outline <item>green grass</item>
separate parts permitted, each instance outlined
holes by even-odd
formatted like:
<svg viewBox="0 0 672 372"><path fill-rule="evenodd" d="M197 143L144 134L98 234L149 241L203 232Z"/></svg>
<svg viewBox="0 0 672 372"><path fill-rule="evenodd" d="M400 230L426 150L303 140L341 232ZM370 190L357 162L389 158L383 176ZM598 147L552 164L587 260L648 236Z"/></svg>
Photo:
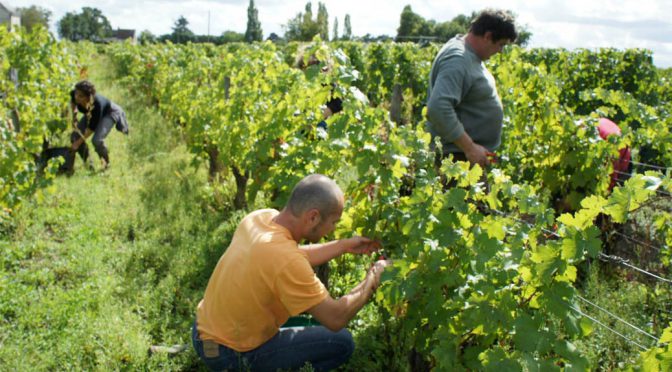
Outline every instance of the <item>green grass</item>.
<svg viewBox="0 0 672 372"><path fill-rule="evenodd" d="M201 168L192 166L192 156L188 154L170 123L166 123L157 112L139 97L133 97L102 72L111 70L105 59L95 58L91 66L92 80L100 92L125 108L131 127L131 135L127 137L115 131L107 138L112 167L106 172L86 170L78 158L74 177L57 177L53 186L41 191L17 213L12 232L0 242L0 370L188 370L202 368L191 348L175 357L148 354L150 345L190 344L190 327L194 310L213 267L223 251L237 221L235 216L208 208L206 174ZM100 168L98 157L94 154L96 166Z"/></svg>

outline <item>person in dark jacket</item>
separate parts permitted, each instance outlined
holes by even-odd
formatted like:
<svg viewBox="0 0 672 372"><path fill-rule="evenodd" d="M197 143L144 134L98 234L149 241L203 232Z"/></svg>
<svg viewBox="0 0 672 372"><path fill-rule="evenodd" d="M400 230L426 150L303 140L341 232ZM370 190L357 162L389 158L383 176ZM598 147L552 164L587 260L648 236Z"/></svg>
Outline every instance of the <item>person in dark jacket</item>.
<svg viewBox="0 0 672 372"><path fill-rule="evenodd" d="M124 134L128 134L128 125L125 113L122 108L103 96L96 93L96 89L91 82L85 80L77 83L71 93L71 108L73 115L73 125L75 129L71 136L71 150L78 152L85 162L89 157L89 152L86 140L93 135L92 143L102 162L103 169L108 169L110 162L109 151L104 141L114 126ZM77 120L77 112L83 115Z"/></svg>

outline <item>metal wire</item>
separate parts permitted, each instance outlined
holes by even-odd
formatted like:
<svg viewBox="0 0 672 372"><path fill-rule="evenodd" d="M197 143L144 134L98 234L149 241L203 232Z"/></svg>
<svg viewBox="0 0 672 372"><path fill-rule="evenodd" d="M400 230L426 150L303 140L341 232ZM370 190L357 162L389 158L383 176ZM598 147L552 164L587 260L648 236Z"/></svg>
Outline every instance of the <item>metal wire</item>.
<svg viewBox="0 0 672 372"><path fill-rule="evenodd" d="M600 252L600 257L609 261L618 263L631 268L662 281L672 284L672 280L666 279L629 264L625 259L615 256L610 256ZM644 351L648 350L648 348L622 334L591 316L574 307L570 306L571 309L584 316L634 345L635 345ZM577 296L579 299L595 307L621 322L652 339L657 342L659 338L633 325L616 315L578 295ZM530 227L534 227L534 225L526 221L517 218L495 209L490 209L494 212L498 214L512 219L519 222L527 225ZM540 229L546 233L556 237L561 238L561 236L555 232L544 228ZM618 234L641 244L645 244L623 234L616 232ZM649 247L659 250L661 249L651 246Z"/></svg>
<svg viewBox="0 0 672 372"><path fill-rule="evenodd" d="M612 317L625 324L637 331L643 334L657 342L659 338L635 326L624 320L618 316L599 306L586 299L579 295L575 296L580 299L580 300L606 313Z"/></svg>
<svg viewBox="0 0 672 372"><path fill-rule="evenodd" d="M627 260L617 256L611 255L607 255L601 252L600 251L599 256L603 261L605 261L617 263L635 270L641 273L670 284L672 284L672 280L664 278L630 264L629 264ZM515 218L500 211L492 209L492 211L499 214L513 219L519 222L526 224L531 227L535 226L526 221ZM541 230L549 235L554 236L558 238L562 238L560 235L553 231L543 228Z"/></svg>
<svg viewBox="0 0 672 372"><path fill-rule="evenodd" d="M672 280L664 278L637 267L633 265L629 264L627 260L617 256L611 255L607 255L603 253L599 253L599 257L605 261L616 263L628 267L648 276L652 277L659 280L672 285Z"/></svg>
<svg viewBox="0 0 672 372"><path fill-rule="evenodd" d="M568 307L573 310L582 316L584 316L589 319L605 328L624 339L629 342L637 346L643 350L644 351L648 350L648 348L631 339L615 330L591 316L582 312L582 311L572 306Z"/></svg>
<svg viewBox="0 0 672 372"><path fill-rule="evenodd" d="M614 171L614 173L618 175L626 176L629 178L624 178L618 177L616 178L618 182L623 182L627 181L630 177L634 176L636 173L630 174L632 173L626 173L618 171ZM667 196L672 196L672 193L669 193L663 190L656 189L652 191L654 191L658 194L660 195Z"/></svg>
<svg viewBox="0 0 672 372"><path fill-rule="evenodd" d="M612 172L619 175L622 175L631 177L637 173L628 173L615 170Z"/></svg>
<svg viewBox="0 0 672 372"><path fill-rule="evenodd" d="M654 169L665 170L671 170L672 168L670 167L663 167L661 166L648 164L634 161L631 160L630 162L631 164L641 166L650 168Z"/></svg>

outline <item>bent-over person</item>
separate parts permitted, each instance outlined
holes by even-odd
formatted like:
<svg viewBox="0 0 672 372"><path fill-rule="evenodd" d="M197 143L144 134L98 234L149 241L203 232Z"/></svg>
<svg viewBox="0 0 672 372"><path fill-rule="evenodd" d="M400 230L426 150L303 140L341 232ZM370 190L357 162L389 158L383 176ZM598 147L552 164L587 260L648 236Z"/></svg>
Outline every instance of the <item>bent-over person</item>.
<svg viewBox="0 0 672 372"><path fill-rule="evenodd" d="M196 352L211 370L236 370L267 371L298 369L308 363L317 371L331 370L346 362L354 350L352 335L344 327L370 299L379 283L381 274L390 261L378 260L368 271L364 280L342 298L333 299L311 269L345 253L368 254L380 248L380 244L365 237L355 237L321 244L299 245L304 240L314 243L334 231L344 209L344 194L334 181L323 175L311 175L300 181L293 190L289 200L282 210L265 209L252 212L240 222L227 249L219 260L208 282L203 299L198 305L192 333L192 340ZM288 319L306 311L320 322L322 326L280 328Z"/></svg>
<svg viewBox="0 0 672 372"><path fill-rule="evenodd" d="M128 125L125 113L122 108L105 97L97 93L94 85L85 79L77 83L71 93L71 108L73 116L73 125L75 129L71 135L71 151L77 151L86 163L89 158L89 151L86 140L93 135L92 141L96 152L101 160L103 169L107 169L110 164L109 151L104 141L114 126L122 133L128 134ZM77 120L77 112L83 115Z"/></svg>

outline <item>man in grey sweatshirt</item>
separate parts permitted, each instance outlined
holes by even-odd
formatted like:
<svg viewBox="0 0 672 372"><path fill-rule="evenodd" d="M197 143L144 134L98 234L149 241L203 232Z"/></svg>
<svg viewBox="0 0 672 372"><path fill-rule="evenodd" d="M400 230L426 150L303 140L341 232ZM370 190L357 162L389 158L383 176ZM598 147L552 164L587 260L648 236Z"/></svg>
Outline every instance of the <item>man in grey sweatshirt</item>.
<svg viewBox="0 0 672 372"><path fill-rule="evenodd" d="M503 11L486 9L479 14L472 23L467 35L458 35L445 44L434 59L429 78L427 110L428 121L425 126L432 138L439 137L443 146L443 158L452 153L457 160L467 160L473 164L489 165L488 154L498 148L501 142L503 111L502 104L497 92L494 78L484 65L484 61L497 53L501 52L503 47L516 39L515 21L509 13Z"/></svg>

